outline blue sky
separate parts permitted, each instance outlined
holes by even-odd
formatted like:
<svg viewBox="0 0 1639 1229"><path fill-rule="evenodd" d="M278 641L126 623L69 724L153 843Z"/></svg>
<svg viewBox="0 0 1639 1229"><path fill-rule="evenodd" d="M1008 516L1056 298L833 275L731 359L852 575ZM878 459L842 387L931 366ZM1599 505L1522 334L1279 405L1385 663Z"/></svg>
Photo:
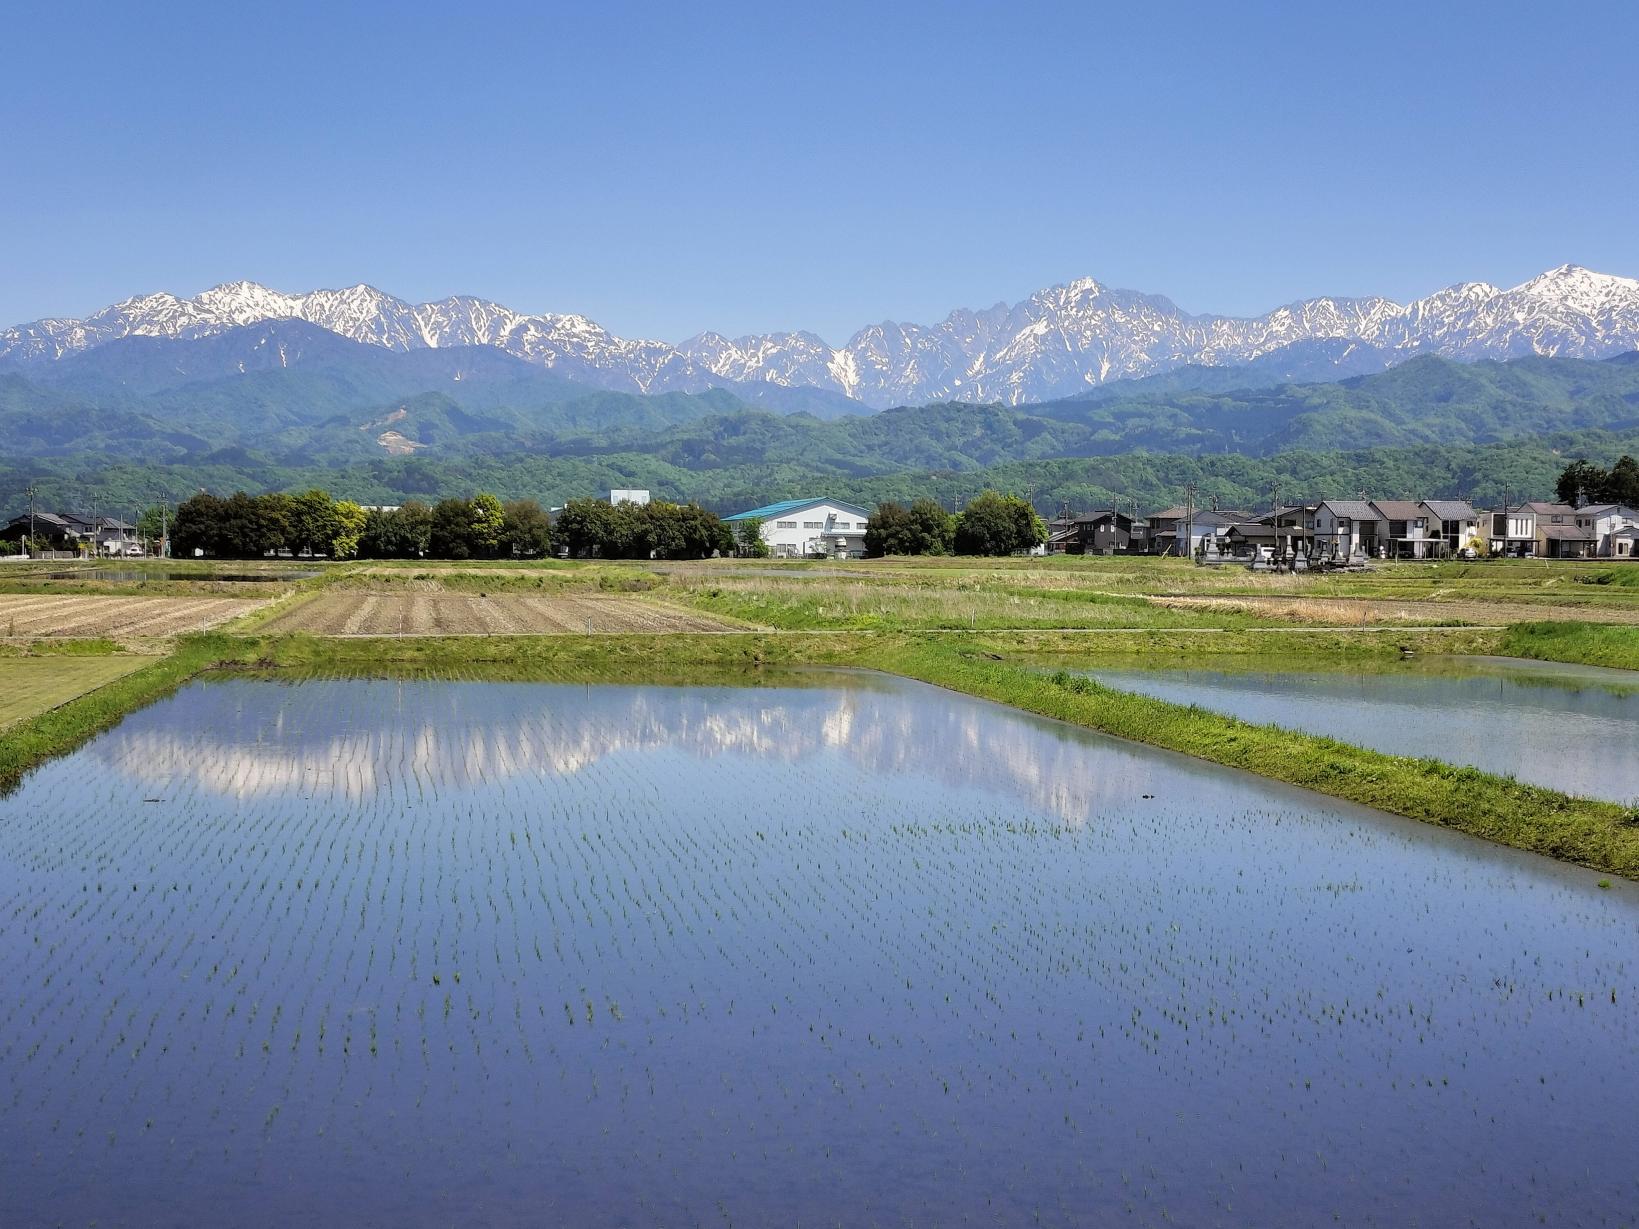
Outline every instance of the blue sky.
<svg viewBox="0 0 1639 1229"><path fill-rule="evenodd" d="M0 324L87 312L129 294L161 289L187 293L243 276L291 291L366 281L412 300L469 292L524 310L581 311L622 334L677 340L696 332L812 328L832 342L877 319L930 320L1080 276L1168 295L1188 310L1255 313L1312 293L1417 295L1464 278L1511 284L1564 261L1639 276L1639 5L1100 5L1080 3L965 5L459 6L408 1L389 5L27 5L10 11L0 69Z"/></svg>

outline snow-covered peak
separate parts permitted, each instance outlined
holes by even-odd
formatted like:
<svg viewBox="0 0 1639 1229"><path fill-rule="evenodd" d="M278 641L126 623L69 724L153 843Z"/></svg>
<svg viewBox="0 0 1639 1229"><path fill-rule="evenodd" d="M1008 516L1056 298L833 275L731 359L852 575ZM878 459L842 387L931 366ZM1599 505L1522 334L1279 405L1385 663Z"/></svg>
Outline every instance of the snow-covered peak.
<svg viewBox="0 0 1639 1229"><path fill-rule="evenodd" d="M1461 282L1404 305L1382 297L1319 297L1301 300L1252 318L1186 314L1166 297L1110 288L1087 276L1043 289L1015 304L956 310L933 325L888 321L862 329L839 348L804 330L735 337L707 331L680 344L624 339L578 313L527 314L469 295L414 305L366 284L292 295L247 280L223 283L188 299L164 292L132 297L81 320L41 320L0 332L0 363L48 362L130 335L192 339L263 321L302 320L354 341L396 350L488 345L597 387L656 392L755 382L836 390L875 407L955 398L1019 403L1047 399L1113 380L1162 372L1186 364L1239 365L1300 345L1306 355L1381 353L1384 363L1424 352L1465 359L1533 354L1599 357L1639 347L1639 281L1564 264L1505 291L1485 282Z"/></svg>

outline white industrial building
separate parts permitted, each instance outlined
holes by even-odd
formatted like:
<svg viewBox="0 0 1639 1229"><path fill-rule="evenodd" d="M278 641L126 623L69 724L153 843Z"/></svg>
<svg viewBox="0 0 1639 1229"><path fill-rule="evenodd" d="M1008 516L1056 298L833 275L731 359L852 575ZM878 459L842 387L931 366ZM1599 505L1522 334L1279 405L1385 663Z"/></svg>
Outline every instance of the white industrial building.
<svg viewBox="0 0 1639 1229"><path fill-rule="evenodd" d="M866 509L846 502L828 499L801 499L779 502L724 518L730 525L755 519L761 522L761 535L774 557L804 557L857 558L864 556L864 536L870 515Z"/></svg>

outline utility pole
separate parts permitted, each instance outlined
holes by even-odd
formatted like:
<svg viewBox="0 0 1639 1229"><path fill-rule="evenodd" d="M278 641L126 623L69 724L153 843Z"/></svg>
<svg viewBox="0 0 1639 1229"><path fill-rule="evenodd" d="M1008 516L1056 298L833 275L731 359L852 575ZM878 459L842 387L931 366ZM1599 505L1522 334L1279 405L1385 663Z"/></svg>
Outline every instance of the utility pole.
<svg viewBox="0 0 1639 1229"><path fill-rule="evenodd" d="M27 553L31 553L33 548L33 541L36 535L35 515L36 485L31 481L27 487L26 492L29 502L29 536L30 540Z"/></svg>
<svg viewBox="0 0 1639 1229"><path fill-rule="evenodd" d="M1192 538L1195 497L1197 489L1193 482L1185 486L1186 498L1185 508L1186 512L1182 547L1178 536L1175 532L1175 547L1179 548L1177 552L1180 558L1187 557L1186 552L1191 556L1193 544Z"/></svg>

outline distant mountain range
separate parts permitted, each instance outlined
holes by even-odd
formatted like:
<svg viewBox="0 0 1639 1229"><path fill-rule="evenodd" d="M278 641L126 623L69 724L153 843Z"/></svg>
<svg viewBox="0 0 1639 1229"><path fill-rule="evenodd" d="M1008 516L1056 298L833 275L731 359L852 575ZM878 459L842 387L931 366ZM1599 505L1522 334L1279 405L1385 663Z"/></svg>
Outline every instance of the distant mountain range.
<svg viewBox="0 0 1639 1229"><path fill-rule="evenodd" d="M458 360L434 365L452 381L490 361L485 350L504 351L532 375L547 374L569 384L636 394L693 393L727 387L740 399L772 409L826 414L945 401L1027 404L1101 391L1113 382L1189 370L1256 369L1250 385L1375 373L1419 354L1469 361L1535 355L1594 359L1639 349L1639 281L1565 265L1509 289L1465 282L1404 305L1382 298L1315 298L1250 319L1185 313L1165 297L1112 289L1087 278L1040 291L1016 305L953 312L937 325L885 323L862 329L838 349L808 331L729 338L708 331L681 344L619 338L581 315L522 314L492 302L463 296L414 305L365 285L291 296L247 281L221 285L189 299L162 292L128 299L81 320L45 319L0 331L0 369L23 373L31 382L57 383L43 371L68 358L80 359L74 379L130 389L157 363L209 368L219 377L291 367L325 343L315 330L390 352L458 351ZM144 352L139 338L193 343L230 334L228 348ZM248 350L246 328L283 322L316 327L266 333ZM100 369L84 360L118 342L139 342L114 351ZM1194 374L1191 387L1225 387L1210 375ZM485 368L487 380L518 378Z"/></svg>

